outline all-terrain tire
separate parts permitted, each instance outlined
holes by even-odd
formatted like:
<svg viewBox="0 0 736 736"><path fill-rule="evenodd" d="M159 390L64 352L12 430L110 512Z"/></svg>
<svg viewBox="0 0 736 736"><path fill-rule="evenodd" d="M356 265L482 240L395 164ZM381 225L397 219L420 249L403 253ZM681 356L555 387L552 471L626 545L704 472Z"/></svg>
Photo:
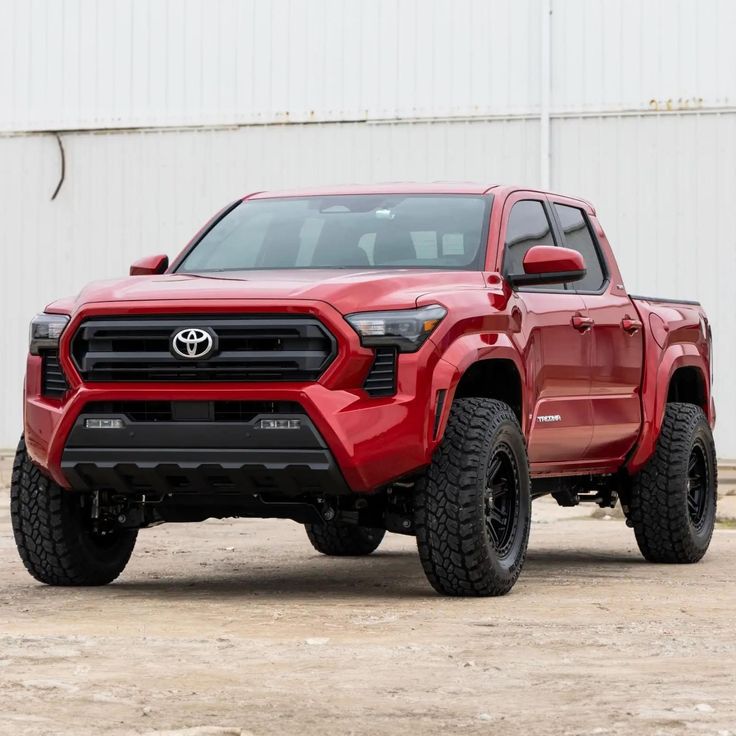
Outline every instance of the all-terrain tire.
<svg viewBox="0 0 736 736"><path fill-rule="evenodd" d="M699 561L708 549L715 523L717 495L717 467L715 450L711 429L702 410L695 405L683 403L671 403L666 406L663 424L654 454L641 471L632 478L629 523L633 526L639 550L648 561L661 563L693 563Z"/></svg>
<svg viewBox="0 0 736 736"><path fill-rule="evenodd" d="M465 398L453 402L444 438L423 478L418 482L415 491L415 525L420 558L429 582L441 594L456 596L498 596L509 592L519 576L526 556L531 515L530 477L525 443L517 418L509 406L500 401L482 398ZM498 506L505 497L508 508L504 517ZM511 521L502 526L498 520L501 516Z"/></svg>
<svg viewBox="0 0 736 736"><path fill-rule="evenodd" d="M336 521L328 521L323 523L305 523L306 534L316 551L329 556L362 556L370 554L377 549L386 534L384 529L362 527L343 523Z"/></svg>
<svg viewBox="0 0 736 736"><path fill-rule="evenodd" d="M22 437L14 461L11 484L11 519L17 549L27 570L37 581L56 586L97 586L109 583L120 575L132 554L137 534L135 530L120 529L104 537L97 535L91 528L78 494L63 489L40 472L28 455Z"/></svg>

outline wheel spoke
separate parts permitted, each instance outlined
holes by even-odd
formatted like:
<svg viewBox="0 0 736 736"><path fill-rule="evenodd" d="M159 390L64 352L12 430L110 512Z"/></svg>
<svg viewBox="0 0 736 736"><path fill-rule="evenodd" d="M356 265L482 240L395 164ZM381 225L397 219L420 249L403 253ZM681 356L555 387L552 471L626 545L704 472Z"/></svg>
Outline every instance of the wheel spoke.
<svg viewBox="0 0 736 736"><path fill-rule="evenodd" d="M488 475L489 479L489 485L492 485L492 482L495 478L501 468L502 464L502 459L499 455L493 458L490 466Z"/></svg>
<svg viewBox="0 0 736 736"><path fill-rule="evenodd" d="M492 520L502 525L504 525L508 519L508 515L504 513L499 509L493 506L490 511L490 516Z"/></svg>
<svg viewBox="0 0 736 736"><path fill-rule="evenodd" d="M696 444L691 453L688 462L688 478L687 505L689 517L694 524L698 525L702 523L707 506L708 482L708 470L705 456L702 449Z"/></svg>
<svg viewBox="0 0 736 736"><path fill-rule="evenodd" d="M495 547L498 547L498 537L495 529L492 523L488 523L487 528L492 542Z"/></svg>
<svg viewBox="0 0 736 736"><path fill-rule="evenodd" d="M486 479L485 500L485 520L489 541L501 554L505 551L514 533L517 503L517 479L513 462L505 449L498 449L489 463Z"/></svg>

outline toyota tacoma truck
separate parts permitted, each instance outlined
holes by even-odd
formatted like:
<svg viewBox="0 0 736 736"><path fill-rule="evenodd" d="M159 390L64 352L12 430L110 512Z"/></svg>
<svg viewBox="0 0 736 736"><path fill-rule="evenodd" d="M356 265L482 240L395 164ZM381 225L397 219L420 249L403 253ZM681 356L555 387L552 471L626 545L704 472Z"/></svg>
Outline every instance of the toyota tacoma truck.
<svg viewBox="0 0 736 736"><path fill-rule="evenodd" d="M112 582L126 567L140 529L163 523L231 517L286 518L303 524L312 546L325 555L368 555L378 548L386 531L415 536L421 562L431 585L443 595L495 596L509 592L520 574L527 549L532 499L549 493L563 507L590 501L609 508L619 502L645 559L660 563L694 563L704 555L711 539L717 506L710 326L699 303L628 295L594 206L582 199L512 186L410 184L251 194L227 206L209 221L172 263L161 254L134 263L127 278L90 284L78 296L53 302L31 322L25 386L24 427L12 474L11 509L16 546L31 576L50 585L98 585Z"/></svg>

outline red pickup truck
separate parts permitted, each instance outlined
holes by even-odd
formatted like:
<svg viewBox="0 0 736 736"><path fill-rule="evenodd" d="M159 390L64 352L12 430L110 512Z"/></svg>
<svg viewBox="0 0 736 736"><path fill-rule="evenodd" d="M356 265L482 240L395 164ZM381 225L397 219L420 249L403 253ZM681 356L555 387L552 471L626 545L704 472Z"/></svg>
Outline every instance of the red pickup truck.
<svg viewBox="0 0 736 736"><path fill-rule="evenodd" d="M277 517L301 522L314 548L327 555L366 555L378 548L386 530L415 536L424 570L435 590L447 595L500 595L511 589L525 561L532 499L549 493L564 507L590 500L608 508L620 501L644 557L653 562L690 563L703 557L716 520L716 470L709 323L698 303L629 296L594 208L584 200L520 187L434 184L378 186L252 194L227 206L206 224L170 266L166 256L149 257L132 265L130 278L91 284L76 297L52 303L32 321L25 387L25 425L12 477L11 509L15 538L22 560L34 578L52 585L100 585L114 580L127 565L139 529L163 522L191 522L213 517Z"/></svg>

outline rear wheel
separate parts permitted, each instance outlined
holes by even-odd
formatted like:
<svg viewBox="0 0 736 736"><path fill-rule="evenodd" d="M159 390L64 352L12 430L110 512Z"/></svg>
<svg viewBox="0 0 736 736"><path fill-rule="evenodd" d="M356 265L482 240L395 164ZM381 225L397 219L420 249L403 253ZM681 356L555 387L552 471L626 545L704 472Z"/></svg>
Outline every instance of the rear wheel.
<svg viewBox="0 0 736 736"><path fill-rule="evenodd" d="M22 438L14 461L11 484L11 519L17 549L26 568L33 577L46 584L61 586L94 586L107 584L119 576L127 564L135 545L137 532L109 524L104 526L93 524L89 507L81 495L63 489L41 473L28 455Z"/></svg>
<svg viewBox="0 0 736 736"><path fill-rule="evenodd" d="M717 464L711 429L702 410L693 404L671 403L666 407L664 420L655 452L644 468L635 476L632 483L629 522L633 526L640 551L648 561L667 563L691 563L699 561L708 549L715 524L717 495Z"/></svg>
<svg viewBox="0 0 736 736"><path fill-rule="evenodd" d="M370 554L378 548L385 534L384 529L362 527L343 523L336 521L326 521L322 523L306 523L305 528L310 542L317 551L328 556L362 556Z"/></svg>
<svg viewBox="0 0 736 736"><path fill-rule="evenodd" d="M432 586L440 593L457 596L496 596L505 594L512 588L521 571L526 555L531 514L530 479L524 439L516 417L509 406L499 401L483 398L459 399L453 403L445 436L425 476L417 483L415 505L417 543L423 567Z"/></svg>

